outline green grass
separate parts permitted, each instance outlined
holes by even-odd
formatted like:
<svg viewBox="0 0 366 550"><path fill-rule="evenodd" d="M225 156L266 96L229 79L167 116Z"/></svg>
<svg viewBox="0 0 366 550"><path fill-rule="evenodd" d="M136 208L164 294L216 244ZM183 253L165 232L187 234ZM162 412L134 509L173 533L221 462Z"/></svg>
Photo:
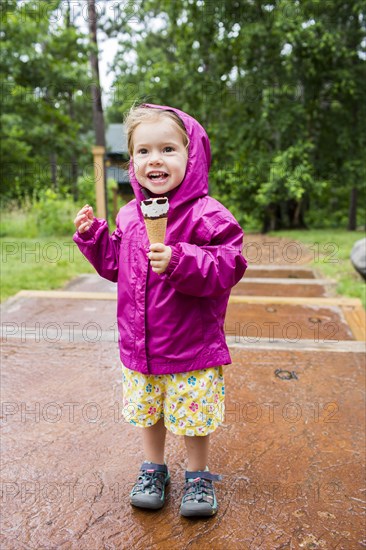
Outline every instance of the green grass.
<svg viewBox="0 0 366 550"><path fill-rule="evenodd" d="M11 236L10 239L14 236L19 237L37 237L37 229L34 223L32 224L29 214L19 209L15 212L10 209L8 210L2 208L0 212L0 237Z"/></svg>
<svg viewBox="0 0 366 550"><path fill-rule="evenodd" d="M80 252L70 236L50 238L17 238L5 237L0 239L1 254L0 275L1 283L0 300L4 300L23 289L43 290L61 288L72 278L82 273L95 273L94 269Z"/></svg>
<svg viewBox="0 0 366 550"><path fill-rule="evenodd" d="M350 256L351 250L355 242L365 236L363 232L355 231L335 230L303 230L281 231L270 233L271 236L278 236L301 242L308 246L313 257L311 264L323 277L334 279L337 283L336 290L338 294L348 297L352 297L359 298L362 302L364 307L366 307L366 285L362 278L355 270L350 260Z"/></svg>

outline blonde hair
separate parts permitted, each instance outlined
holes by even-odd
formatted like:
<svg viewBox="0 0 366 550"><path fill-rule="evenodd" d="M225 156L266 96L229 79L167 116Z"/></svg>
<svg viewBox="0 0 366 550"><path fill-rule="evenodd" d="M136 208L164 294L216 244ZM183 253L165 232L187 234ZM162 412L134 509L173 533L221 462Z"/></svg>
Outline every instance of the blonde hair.
<svg viewBox="0 0 366 550"><path fill-rule="evenodd" d="M172 111L164 110L156 108L137 106L133 106L124 118L124 123L127 133L128 154L133 157L133 135L134 131L139 124L160 121L163 117L168 118L174 122L183 140L184 147L188 150L189 140L186 129L181 119Z"/></svg>

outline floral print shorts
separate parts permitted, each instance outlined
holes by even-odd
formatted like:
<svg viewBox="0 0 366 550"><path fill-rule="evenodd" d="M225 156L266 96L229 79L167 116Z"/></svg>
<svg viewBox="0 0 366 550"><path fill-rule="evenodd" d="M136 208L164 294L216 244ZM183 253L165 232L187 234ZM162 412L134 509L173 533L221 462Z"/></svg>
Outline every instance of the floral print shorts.
<svg viewBox="0 0 366 550"><path fill-rule="evenodd" d="M165 427L174 434L192 436L207 435L215 430L224 420L225 407L224 403L225 393L223 370L221 366L181 373L162 375L147 375L128 369L122 365L123 395L123 408L122 413L126 421L138 427L146 427L154 425L160 418L164 418Z"/></svg>

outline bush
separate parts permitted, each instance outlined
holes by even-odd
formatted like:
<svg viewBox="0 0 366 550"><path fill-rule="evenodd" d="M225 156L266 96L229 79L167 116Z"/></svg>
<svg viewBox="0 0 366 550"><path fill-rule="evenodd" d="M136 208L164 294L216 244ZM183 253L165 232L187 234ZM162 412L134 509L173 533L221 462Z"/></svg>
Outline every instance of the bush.
<svg viewBox="0 0 366 550"><path fill-rule="evenodd" d="M0 223L0 237L30 238L55 236L71 236L75 230L73 221L78 210L86 203L92 205L96 216L95 184L93 175L86 175L78 178L79 201L75 203L71 195L63 189L57 192L50 188L34 191L33 199L27 198L2 201ZM108 212L111 232L114 228L115 222L113 214L113 190L116 186L116 182L110 178L107 183L108 189Z"/></svg>
<svg viewBox="0 0 366 550"><path fill-rule="evenodd" d="M73 222L76 212L75 206L71 196L67 195L62 196L50 189L40 191L38 200L32 203L32 207L29 213L32 220L38 230L37 234L40 236L58 236L69 235L74 232L74 226Z"/></svg>
<svg viewBox="0 0 366 550"><path fill-rule="evenodd" d="M81 208L84 204L88 204L94 207L95 199L95 186L94 173L90 172L82 175L78 178L77 185L79 199L78 202Z"/></svg>

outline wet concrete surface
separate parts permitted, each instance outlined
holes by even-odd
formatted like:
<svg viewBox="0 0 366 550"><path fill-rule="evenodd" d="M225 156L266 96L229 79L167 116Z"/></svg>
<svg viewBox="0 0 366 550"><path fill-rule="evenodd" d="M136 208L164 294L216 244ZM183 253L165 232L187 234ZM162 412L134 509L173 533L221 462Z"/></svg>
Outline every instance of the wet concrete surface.
<svg viewBox="0 0 366 550"><path fill-rule="evenodd" d="M65 291L84 292L110 292L116 294L117 292L117 284L102 278L94 274L86 274L75 278L65 285L64 288Z"/></svg>
<svg viewBox="0 0 366 550"><path fill-rule="evenodd" d="M275 266L266 267L258 265L259 266L249 266L246 272L246 276L254 277L277 278L300 279L314 279L315 275L313 271L309 269L293 268L284 268L279 266L275 267Z"/></svg>
<svg viewBox="0 0 366 550"><path fill-rule="evenodd" d="M173 477L164 509L157 512L147 512L132 508L127 499L143 457L138 429L126 423L120 413L122 406L120 369L116 345L103 342L96 344L41 343L8 341L3 347L2 389L3 415L2 487L3 491L2 549L35 548L105 549L186 548L223 549L362 548L365 489L363 479L363 435L364 359L362 354L332 354L297 352L263 352L232 350L233 364L225 369L227 395L225 424L212 435L210 469L223 475L223 481L215 484L220 508L216 517L202 520L191 520L178 516L186 462L183 438L167 435L166 458ZM275 376L276 369L296 372L297 379L283 380Z"/></svg>
<svg viewBox="0 0 366 550"><path fill-rule="evenodd" d="M293 341L304 339L318 341L354 340L353 334L344 318L341 308L336 306L331 307L313 305L305 306L271 303L270 296L267 304L229 303L225 323L226 334L231 336L239 335L254 342L258 338L283 338ZM75 339L81 331L87 341L97 340L102 331L108 331L116 334L117 342L116 305L115 300L67 300L36 297L21 297L13 304L7 307L6 316L2 319L6 336L21 336L23 340L32 337L37 329L42 338L55 341L61 340L61 335L70 341Z"/></svg>
<svg viewBox="0 0 366 550"><path fill-rule="evenodd" d="M172 478L164 508L156 512L143 511L130 506L128 497L143 458L140 430L128 424L122 416L121 370L115 333L115 301L29 297L18 297L3 305L2 322L6 327L2 348L1 390L2 394L2 505L1 548L5 550L32 549L149 549L257 550L328 549L347 550L365 547L364 518L366 488L364 480L365 408L365 353L349 351L309 351L295 347L300 328L300 340L354 341L340 307L271 303L270 296L266 304L230 303L225 326L227 336L241 335L254 345L249 348L231 347L232 365L225 367L226 397L225 423L211 435L210 471L223 474L223 480L215 484L219 507L217 515L209 519L192 520L179 516L186 463L184 439L167 433L166 457ZM64 290L115 293L115 286L97 277L88 275L69 284ZM284 349L255 349L258 340L270 343L273 337L282 339ZM95 323L112 339L108 341L98 333ZM16 333L23 322L26 332Z"/></svg>
<svg viewBox="0 0 366 550"><path fill-rule="evenodd" d="M14 323L14 330L21 329L26 336L32 337L32 330L38 325L41 332L51 335L53 329L70 333L70 340L77 330L84 330L87 341L92 340L93 333L97 334L99 330L116 330L116 312L117 302L113 300L69 300L31 297L23 297L18 299L16 303L7 308L6 317L2 322L7 324L9 336L12 331L11 323Z"/></svg>
<svg viewBox="0 0 366 550"><path fill-rule="evenodd" d="M289 296L289 286L285 284L272 284L261 282L253 282L251 278L238 284L232 289L232 295L267 296ZM291 296L302 297L320 297L329 295L329 291L325 285L315 284L308 284L301 283L297 284L291 284ZM289 280L293 282L294 278ZM264 282L267 279L263 278Z"/></svg>
<svg viewBox="0 0 366 550"><path fill-rule="evenodd" d="M345 320L341 308L336 306L330 307L313 305L309 306L302 306L272 303L269 296L267 304L245 304L229 303L225 323L226 334L237 335L251 339L254 343L257 338L283 338L293 341L304 339L310 339L317 341L353 340L354 338L351 330Z"/></svg>

